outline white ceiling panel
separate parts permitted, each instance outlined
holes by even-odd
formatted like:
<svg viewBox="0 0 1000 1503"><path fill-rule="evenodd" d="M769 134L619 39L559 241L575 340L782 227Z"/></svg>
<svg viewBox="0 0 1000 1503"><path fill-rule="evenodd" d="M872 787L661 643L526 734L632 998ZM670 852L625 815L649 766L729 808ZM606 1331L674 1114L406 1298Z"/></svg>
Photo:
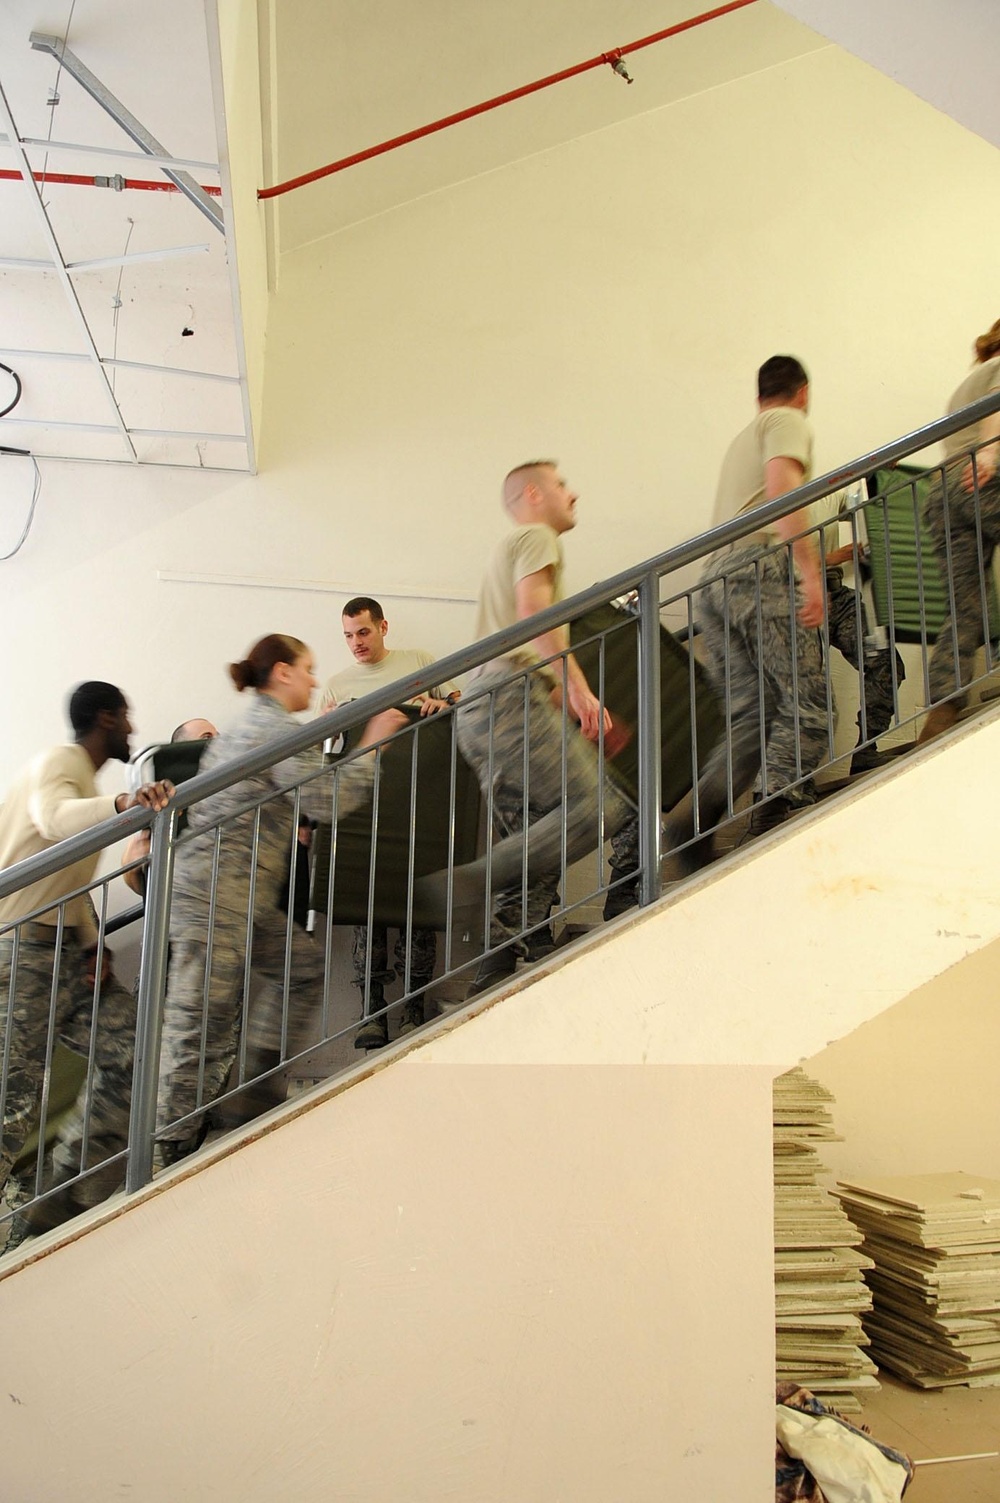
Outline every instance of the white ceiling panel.
<svg viewBox="0 0 1000 1503"><path fill-rule="evenodd" d="M43 182L37 194L25 181L0 180L0 339L8 351L0 359L18 371L25 389L17 408L0 421L0 442L22 447L30 434L35 452L80 457L160 463L246 468L251 462L227 237L182 193ZM203 0L64 0L0 0L0 81L24 156L1 120L0 169L18 170L25 157L34 171L164 182L166 177L77 79L52 54L31 47L32 32L56 36L170 154L211 164L219 161ZM190 168L199 184L219 188L218 169ZM44 272L9 265L15 260L47 260L54 269ZM171 369L135 372L115 361ZM112 434L96 435L84 425L110 425ZM52 359L59 354L85 354L86 360ZM203 381L198 373L226 376L226 381ZM139 430L129 446L121 427ZM69 269L64 277L54 266L57 256Z"/></svg>

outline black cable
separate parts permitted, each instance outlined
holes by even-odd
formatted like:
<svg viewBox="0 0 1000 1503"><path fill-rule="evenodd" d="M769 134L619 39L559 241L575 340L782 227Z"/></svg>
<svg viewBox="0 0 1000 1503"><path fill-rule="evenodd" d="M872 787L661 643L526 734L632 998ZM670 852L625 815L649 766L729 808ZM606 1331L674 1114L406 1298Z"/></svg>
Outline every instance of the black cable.
<svg viewBox="0 0 1000 1503"><path fill-rule="evenodd" d="M22 384L20 379L16 372L2 362L0 362L0 370L6 371L12 378L15 384L16 390L12 401L4 409L0 410L0 418L6 416L17 404L20 399L22 392Z"/></svg>

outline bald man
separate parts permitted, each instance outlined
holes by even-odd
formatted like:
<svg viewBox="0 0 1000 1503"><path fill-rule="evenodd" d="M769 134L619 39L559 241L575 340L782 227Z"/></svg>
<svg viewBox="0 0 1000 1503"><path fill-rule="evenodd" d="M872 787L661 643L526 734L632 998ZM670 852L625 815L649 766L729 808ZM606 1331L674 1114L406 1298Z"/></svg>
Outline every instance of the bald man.
<svg viewBox="0 0 1000 1503"><path fill-rule="evenodd" d="M201 718L193 718L176 727L171 736L171 742L202 740L207 741L214 739L218 734L217 728L208 720Z"/></svg>

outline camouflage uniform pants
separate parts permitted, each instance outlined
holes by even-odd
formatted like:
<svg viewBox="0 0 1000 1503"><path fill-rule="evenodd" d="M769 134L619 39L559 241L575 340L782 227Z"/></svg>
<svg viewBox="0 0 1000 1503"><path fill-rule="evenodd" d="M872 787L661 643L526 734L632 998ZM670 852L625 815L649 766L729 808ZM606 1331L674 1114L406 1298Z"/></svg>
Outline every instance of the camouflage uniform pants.
<svg viewBox="0 0 1000 1503"><path fill-rule="evenodd" d="M509 935L522 930L532 931L527 942L519 941L517 948L526 955L532 939L543 941L551 940L552 932L548 925L549 915L558 898L560 883L559 873L540 873L528 884L526 893L519 887L516 892L508 892L499 898L493 918L493 929L497 936ZM522 834L524 827L524 802L522 792L508 781L494 782L493 829L501 837ZM528 802L528 825L535 822L545 811L534 802Z"/></svg>
<svg viewBox="0 0 1000 1503"><path fill-rule="evenodd" d="M135 999L112 977L101 985L95 1013L94 986L86 977L87 959L74 933L67 931L62 938L55 1016L55 1031L68 1048L94 1059L93 1075L83 1084L74 1109L63 1122L44 1183L46 1188L65 1182L123 1151L127 1147L135 1030ZM0 1188L5 1183L27 1137L35 1124L43 1084L55 954L55 944L21 934L11 1010L12 937L0 938L0 1058L7 1057L8 1075L0 1143ZM124 1163L120 1161L88 1176L39 1210L47 1225L54 1225L83 1209L100 1203L124 1180Z"/></svg>
<svg viewBox="0 0 1000 1503"><path fill-rule="evenodd" d="M864 714L859 706L857 719L859 744L866 740L873 741L885 732L892 723L895 710L894 687L905 680L905 668L899 653L895 653L895 677L892 649L867 650L863 644L869 625L859 593L843 585L842 570L834 569L827 574L829 638L830 646L837 649L860 675Z"/></svg>
<svg viewBox="0 0 1000 1503"><path fill-rule="evenodd" d="M816 794L804 780L819 766L828 747L826 684L820 633L797 623L785 549L740 541L714 555L706 569L697 607L713 683L723 710L729 693L726 733L709 758L698 786L700 828L712 828L727 808L729 785L734 799L749 787L761 763L761 698L764 712L766 794L780 793L792 803L811 803Z"/></svg>
<svg viewBox="0 0 1000 1503"><path fill-rule="evenodd" d="M863 703L857 714L858 744L876 740L892 723L895 708L894 689L893 652L889 649L866 650L864 643L867 621L860 595L844 586L842 570L833 568L827 575L827 615L830 647L836 648L859 674ZM769 792L796 780L795 743L788 737L777 743L768 742L767 759ZM806 803L816 801L814 784L810 782L783 795L791 802ZM905 666L897 652L895 658L895 685L905 680Z"/></svg>
<svg viewBox="0 0 1000 1503"><path fill-rule="evenodd" d="M210 1106L223 1090L238 1052L242 1026L246 949L246 920L242 915L217 907L211 950L211 972L206 986L208 951L205 901L175 892L171 917L171 953L161 1046L157 1122L158 1133L172 1145L174 1157L197 1146L203 1125L201 1116L168 1129L181 1118ZM274 895L263 894L258 913L267 913L267 921L254 924L251 955L251 977L256 994L248 1011L246 1080L258 1073L260 1057L292 1054L301 1047L316 1020L324 970L324 949L297 925L290 925L290 979L286 1012L283 997L287 929L284 916L274 908Z"/></svg>
<svg viewBox="0 0 1000 1503"><path fill-rule="evenodd" d="M369 1004L374 996L382 1006L382 989L398 976L405 979L408 952L410 968L410 991L416 990L429 983L433 977L436 958L436 930L414 926L408 933L405 928L398 931L394 949L395 969L390 968L388 962L388 932L386 924L355 925L352 936L352 959L355 985L361 990L364 1001L362 1015L367 1016L372 1009Z"/></svg>
<svg viewBox="0 0 1000 1503"><path fill-rule="evenodd" d="M502 661L483 671L467 692L491 691L461 705L456 716L459 748L476 773L485 797L492 793L496 824L506 837L492 851L492 889L497 901L489 929L492 948L512 941L525 928L546 918L561 877L564 822L567 866L597 848L629 819L633 808L607 777L603 778L603 829L598 816L602 775L595 747L584 739L573 722L569 721L563 757L563 717L551 702L550 687L537 672L529 676L526 708L524 678L505 682L513 666ZM527 787L523 778L525 738L528 744ZM527 880L528 897L525 903L523 879Z"/></svg>
<svg viewBox="0 0 1000 1503"><path fill-rule="evenodd" d="M946 468L946 493L939 476L932 485L925 505L925 518L931 534L944 582L948 579L949 557L953 589L953 613L942 624L929 662L930 702L936 703L971 682L973 657L984 641L984 601L994 550L1000 538L1000 473L980 487L978 498L965 492L959 482L967 460L963 459ZM953 701L958 706L963 706L967 698L964 694Z"/></svg>
<svg viewBox="0 0 1000 1503"><path fill-rule="evenodd" d="M611 879L615 880L638 871L639 863L639 825L638 816L632 816L612 838L609 864L611 871Z"/></svg>

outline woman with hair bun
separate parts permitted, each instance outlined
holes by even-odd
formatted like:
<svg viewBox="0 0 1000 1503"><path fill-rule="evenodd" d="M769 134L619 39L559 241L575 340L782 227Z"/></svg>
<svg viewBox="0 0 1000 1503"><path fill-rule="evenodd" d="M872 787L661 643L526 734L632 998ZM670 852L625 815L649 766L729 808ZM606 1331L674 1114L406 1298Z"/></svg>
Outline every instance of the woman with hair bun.
<svg viewBox="0 0 1000 1503"><path fill-rule="evenodd" d="M222 1091L239 1049L247 955L249 905L253 878L253 919L250 934L250 975L263 984L266 995L253 998L242 1079L250 1080L277 1065L302 1036L314 1017L324 970L324 950L283 911L282 899L298 834L294 827L296 789L301 813L329 820L334 789L330 777L321 777L322 755L318 746L253 775L190 807L188 833L176 848L170 922L170 962L162 1038L157 1121L160 1163L171 1163L199 1145L205 1133L204 1111ZM307 709L317 682L312 651L296 637L273 633L259 640L243 660L228 667L237 691L250 693L242 719L210 742L199 771L205 772L268 743L293 728L292 716ZM372 758L362 758L338 774L338 810L342 816L371 793L373 778ZM248 1097L242 1120L283 1100L284 1084L273 1076ZM289 960L288 1016L282 1017L286 952ZM213 916L211 904L217 845L218 863Z"/></svg>
<svg viewBox="0 0 1000 1503"><path fill-rule="evenodd" d="M953 611L940 628L929 663L930 709L917 744L928 741L952 727L966 701L965 694L937 703L969 682L973 656L984 640L983 585L989 581L994 550L1000 536L1000 411L944 439L945 463L936 474L926 503L925 514L945 582L951 570ZM950 414L1000 389L1000 319L973 344L977 364L952 395L948 408Z"/></svg>

